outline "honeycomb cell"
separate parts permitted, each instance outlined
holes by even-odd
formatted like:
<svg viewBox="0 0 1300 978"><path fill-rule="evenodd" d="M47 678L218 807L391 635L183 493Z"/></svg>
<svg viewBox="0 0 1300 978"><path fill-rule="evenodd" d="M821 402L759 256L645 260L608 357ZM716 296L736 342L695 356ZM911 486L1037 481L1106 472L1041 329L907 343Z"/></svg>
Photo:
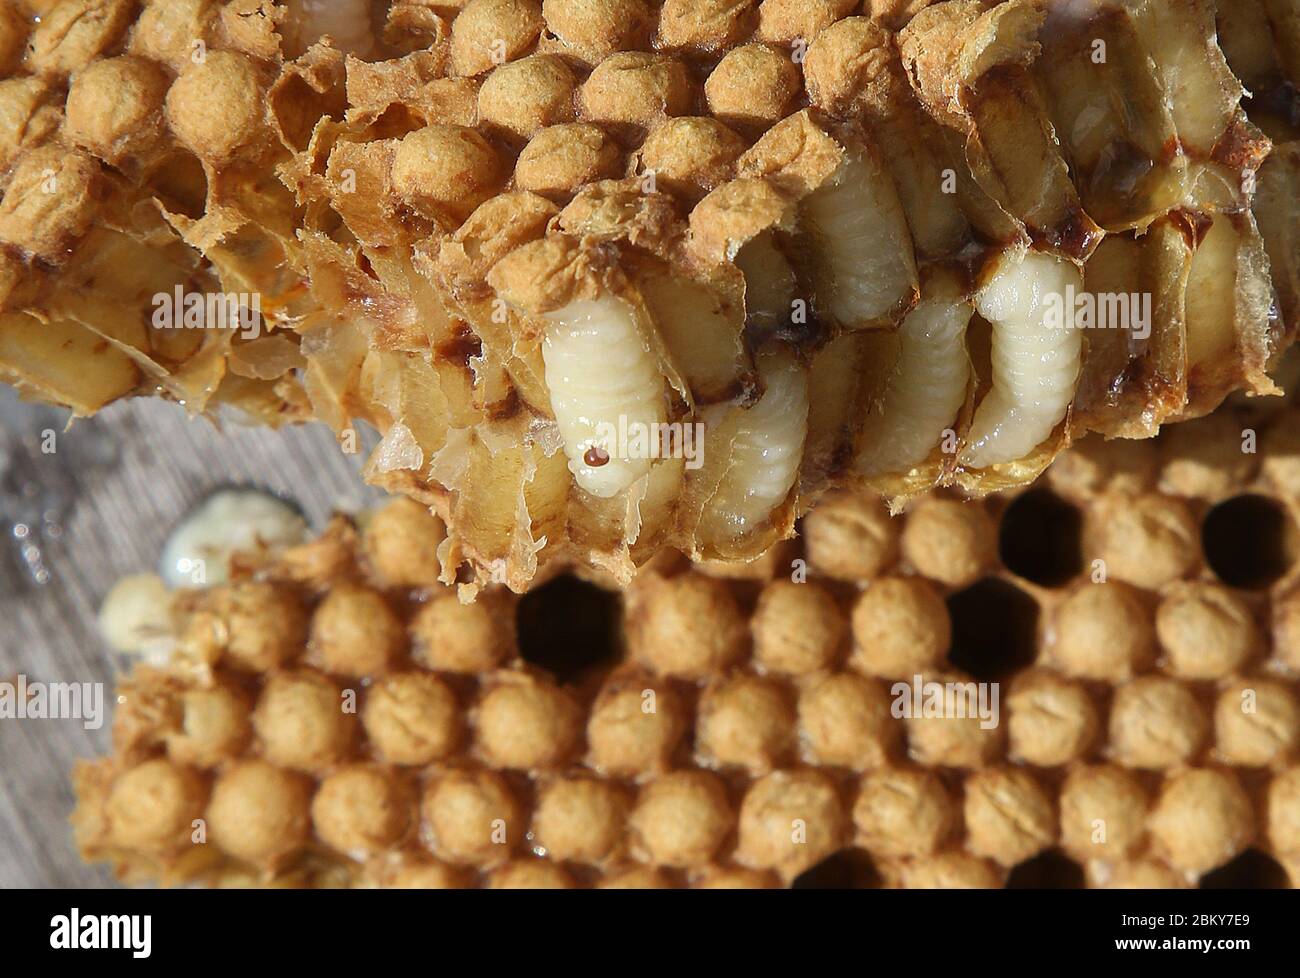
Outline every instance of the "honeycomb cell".
<svg viewBox="0 0 1300 978"><path fill-rule="evenodd" d="M1177 681L1160 677L1142 677L1128 682L1117 689L1112 703L1109 725L1109 749L1118 761L1129 767L1159 769L1172 767L1190 762L1200 753L1208 734L1208 722L1197 699L1190 689Z"/></svg>
<svg viewBox="0 0 1300 978"><path fill-rule="evenodd" d="M325 676L305 670L289 673L278 673L269 678L262 690L252 715L253 730L266 758L280 767L310 773L323 771L348 758L354 749L357 726L355 712L350 712L344 691Z"/></svg>
<svg viewBox="0 0 1300 978"><path fill-rule="evenodd" d="M1149 827L1155 848L1174 868L1201 875L1225 864L1247 847L1254 837L1254 814L1248 798L1233 773L1219 770L1192 769L1174 775L1166 783L1150 814Z"/></svg>
<svg viewBox="0 0 1300 978"><path fill-rule="evenodd" d="M409 624L413 659L425 668L452 673L486 673L513 657L515 647L514 634L510 617L492 595L484 595L472 603L462 603L454 592L437 590L419 607Z"/></svg>
<svg viewBox="0 0 1300 978"><path fill-rule="evenodd" d="M459 747L462 723L455 693L437 676L416 672L390 674L377 681L366 693L361 712L362 725L377 755L388 763L400 765L425 765L448 756Z"/></svg>
<svg viewBox="0 0 1300 978"><path fill-rule="evenodd" d="M311 805L312 822L318 837L336 850L358 859L388 850L402 840L414 822L415 800L408 786L392 772L376 765L358 764L335 770L321 782Z"/></svg>
<svg viewBox="0 0 1300 978"><path fill-rule="evenodd" d="M1156 614L1156 633L1167 658L1167 666L1172 673L1188 679L1217 679L1226 677L1239 670L1258 654L1261 647L1261 637L1251 609L1240 597L1222 586L1201 582L1182 582L1165 591Z"/></svg>
<svg viewBox="0 0 1300 978"><path fill-rule="evenodd" d="M650 860L659 865L683 868L708 865L735 827L735 816L723 781L712 773L703 771L676 771L655 779L641 788L629 824L634 842Z"/></svg>
<svg viewBox="0 0 1300 978"><path fill-rule="evenodd" d="M741 804L737 859L754 868L775 870L786 878L793 877L835 851L844 839L848 826L843 804L834 784L825 774L812 770L775 771L756 781L748 790Z"/></svg>
<svg viewBox="0 0 1300 978"><path fill-rule="evenodd" d="M207 799L207 784L196 770L161 759L153 759L123 772L114 781L107 803L106 813L109 835L115 844L155 853L177 851L192 843L193 821L201 816Z"/></svg>
<svg viewBox="0 0 1300 978"><path fill-rule="evenodd" d="M328 672L350 677L373 675L383 672L403 654L406 646L405 629L381 593L356 585L341 585L331 590L313 613L310 630L310 660Z"/></svg>
<svg viewBox="0 0 1300 978"><path fill-rule="evenodd" d="M1234 766L1245 767L1271 766L1287 762L1293 757L1300 742L1300 708L1290 684L1264 679L1237 679L1221 690L1214 708L1214 723L1217 752Z"/></svg>
<svg viewBox="0 0 1300 978"><path fill-rule="evenodd" d="M869 772L862 777L852 815L860 843L872 853L884 857L905 857L928 856L941 848L955 829L958 820L954 804L943 784L932 772L922 770L896 769Z"/></svg>
<svg viewBox="0 0 1300 978"><path fill-rule="evenodd" d="M862 593L852 611L852 629L855 645L851 661L853 667L868 674L892 678L908 678L941 662L951 642L951 623L947 608L931 586L919 579L894 577L877 579Z"/></svg>
<svg viewBox="0 0 1300 978"><path fill-rule="evenodd" d="M1026 769L1000 768L977 772L965 781L964 815L968 846L973 853L989 858L1009 868L1034 856L1055 842L1057 831L1056 817L1052 800L1034 777Z"/></svg>
<svg viewBox="0 0 1300 978"><path fill-rule="evenodd" d="M760 595L751 622L755 662L774 674L805 675L830 667L840 653L844 638L848 630L845 618L833 596L823 586L810 582L801 584L779 579L767 585Z"/></svg>
<svg viewBox="0 0 1300 978"><path fill-rule="evenodd" d="M245 581L215 588L202 597L199 612L190 621L182 638L183 650L203 661L225 665L237 670L262 673L285 665L302 653L307 639L307 618L297 597L292 591L265 582Z"/></svg>
<svg viewBox="0 0 1300 978"><path fill-rule="evenodd" d="M932 497L922 501L908 512L900 540L902 557L920 574L947 586L957 588L965 587L979 579L996 558L997 529L986 510L977 504Z"/></svg>
<svg viewBox="0 0 1300 978"><path fill-rule="evenodd" d="M891 713L890 698L880 684L852 673L842 672L815 680L801 691L798 704L798 723L801 740L812 759L819 764L861 770L880 766L886 762L902 732L900 723Z"/></svg>
<svg viewBox="0 0 1300 978"><path fill-rule="evenodd" d="M234 857L257 866L273 868L294 856L307 844L311 829L311 784L303 777L260 760L244 760L223 771L214 784L206 815L211 842Z"/></svg>
<svg viewBox="0 0 1300 978"><path fill-rule="evenodd" d="M1147 796L1139 779L1134 773L1112 765L1074 767L1067 776L1059 796L1061 842L1065 850L1084 863L1098 858L1110 862L1120 861L1138 852L1146 837Z"/></svg>
<svg viewBox="0 0 1300 978"><path fill-rule="evenodd" d="M632 659L663 675L688 679L703 678L720 671L740 660L747 651L748 630L742 613L730 591L723 582L697 574L685 574L669 578L650 576L642 580L628 593L625 626L629 652Z"/></svg>
<svg viewBox="0 0 1300 978"><path fill-rule="evenodd" d="M622 840L629 802L617 785L590 777L566 777L545 785L539 794L532 821L532 832L535 842L544 849L549 857L561 862L598 863L615 853Z"/></svg>
<svg viewBox="0 0 1300 978"><path fill-rule="evenodd" d="M1107 575L1143 588L1154 589L1189 575L1199 564L1201 556L1196 522L1187 504L1180 499L1152 494L1133 497L1114 495L1103 498L1089 510L1085 541L1087 556L1104 562Z"/></svg>
<svg viewBox="0 0 1300 978"><path fill-rule="evenodd" d="M702 695L696 725L697 746L716 764L736 765L760 772L769 770L785 758L793 746L795 733L795 713L788 700L786 690L778 683L758 677L738 676L708 687Z"/></svg>
<svg viewBox="0 0 1300 978"><path fill-rule="evenodd" d="M387 588L427 588L437 585L440 570L437 549L445 538L445 527L425 506L405 498L390 501L372 515L363 532L363 546L371 572Z"/></svg>
<svg viewBox="0 0 1300 978"><path fill-rule="evenodd" d="M526 815L504 778L495 772L451 770L437 777L425 788L421 801L422 830L421 839L434 855L452 865L490 865L506 860L523 839Z"/></svg>
<svg viewBox="0 0 1300 978"><path fill-rule="evenodd" d="M1055 641L1050 644L1048 653L1053 663L1069 675L1084 679L1118 682L1148 668L1155 655L1155 634L1148 609L1140 593L1120 582L1101 584L1081 583L1061 604L1055 615Z"/></svg>
<svg viewBox="0 0 1300 978"><path fill-rule="evenodd" d="M577 748L581 733L580 712L576 703L562 690L543 680L520 673L497 673L490 688L479 702L475 726L476 743L485 758L495 767L529 769L557 766L568 759Z"/></svg>
<svg viewBox="0 0 1300 978"><path fill-rule="evenodd" d="M670 684L659 678L629 676L608 682L601 688L591 709L587 727L589 761L594 768L613 776L632 776L648 774L665 768L688 726L685 705Z"/></svg>
<svg viewBox="0 0 1300 978"><path fill-rule="evenodd" d="M1013 681L1005 700L1008 717L1009 752L1012 759L1043 767L1063 765L1086 756L1096 740L1099 724L1096 708L1086 689L1081 684L1041 670L1020 676Z"/></svg>

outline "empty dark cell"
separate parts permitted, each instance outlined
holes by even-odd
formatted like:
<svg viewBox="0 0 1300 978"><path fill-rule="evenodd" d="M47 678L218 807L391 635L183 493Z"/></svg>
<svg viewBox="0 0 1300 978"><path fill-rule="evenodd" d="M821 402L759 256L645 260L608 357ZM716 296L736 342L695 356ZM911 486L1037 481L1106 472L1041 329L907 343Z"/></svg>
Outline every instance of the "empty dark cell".
<svg viewBox="0 0 1300 978"><path fill-rule="evenodd" d="M1032 664L1037 655L1038 605L1031 597L1010 583L996 578L986 578L969 587L948 597L947 604L952 623L952 644L948 659L951 663L980 681L999 681Z"/></svg>
<svg viewBox="0 0 1300 978"><path fill-rule="evenodd" d="M1246 588L1261 588L1269 586L1285 574L1294 560L1294 528L1280 505L1267 497L1249 494L1232 498L1212 508L1206 516L1202 528L1202 544L1209 566L1223 582L1231 586Z"/></svg>
<svg viewBox="0 0 1300 978"><path fill-rule="evenodd" d="M1058 850L1049 850L1014 867L1008 876L1007 889L1082 889L1085 885L1083 869Z"/></svg>
<svg viewBox="0 0 1300 978"><path fill-rule="evenodd" d="M1245 851L1228 863L1202 877L1200 883L1201 889L1287 889L1289 885L1287 873L1277 862L1264 852L1252 848Z"/></svg>
<svg viewBox="0 0 1300 978"><path fill-rule="evenodd" d="M526 661L548 670L562 683L569 682L592 667L613 662L621 656L621 599L617 594L569 575L563 575L534 590L521 598L517 607L516 624L520 651Z"/></svg>
<svg viewBox="0 0 1300 978"><path fill-rule="evenodd" d="M878 888L881 884L880 878L868 853L861 849L847 848L834 853L803 872L792 882L792 889L863 889Z"/></svg>
<svg viewBox="0 0 1300 978"><path fill-rule="evenodd" d="M1039 585L1050 587L1062 585L1080 573L1083 565L1081 541L1081 516L1076 508L1047 489L1036 489L1018 496L1008 507L1000 522L999 551L1003 564L1014 573Z"/></svg>

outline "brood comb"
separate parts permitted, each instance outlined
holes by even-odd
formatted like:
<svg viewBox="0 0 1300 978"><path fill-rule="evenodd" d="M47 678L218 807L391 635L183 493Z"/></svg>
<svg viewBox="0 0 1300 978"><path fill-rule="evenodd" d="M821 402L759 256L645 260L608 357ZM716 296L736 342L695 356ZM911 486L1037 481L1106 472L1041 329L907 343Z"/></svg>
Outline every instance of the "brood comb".
<svg viewBox="0 0 1300 978"><path fill-rule="evenodd" d="M801 538L743 566L657 561L622 596L564 576L521 598L491 587L468 605L435 579L442 527L411 500L397 500L358 530L340 518L314 543L250 560L229 584L149 603L150 641L170 635L171 662L125 675L114 725L114 755L77 767L76 836L86 859L111 861L125 878L222 885L499 886L1075 886L1300 885L1300 419L1294 407L1267 417L1230 408L1144 443L1087 439L1049 468L1045 486L964 503L935 493L892 518L871 494L841 491L804 517ZM928 684L967 683L934 701Z"/></svg>
<svg viewBox="0 0 1300 978"><path fill-rule="evenodd" d="M977 493L1028 483L1079 433L1148 438L1164 423L1207 413L1230 392L1275 393L1266 371L1300 316L1296 14L1291 0L1243 0L1216 10L1210 0L955 0L939 3L474 0L461 4L230 0L63 0L7 6L0 21L4 112L0 372L24 390L87 414L128 393L163 393L197 413L230 403L267 422L318 417L346 436L357 419L383 432L367 477L435 507L450 527L443 554L447 579L524 588L548 559L574 560L629 581L635 567L671 546L699 558L751 559L784 536L821 491L849 484L899 499L941 484ZM256 303L258 329L239 329L240 308Z"/></svg>

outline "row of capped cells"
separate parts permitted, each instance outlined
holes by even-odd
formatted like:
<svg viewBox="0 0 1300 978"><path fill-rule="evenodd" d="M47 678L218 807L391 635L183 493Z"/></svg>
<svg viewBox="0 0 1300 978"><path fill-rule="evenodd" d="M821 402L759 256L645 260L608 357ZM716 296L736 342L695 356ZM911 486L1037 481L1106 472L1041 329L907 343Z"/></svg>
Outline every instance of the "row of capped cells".
<svg viewBox="0 0 1300 978"><path fill-rule="evenodd" d="M754 777L795 759L839 769L881 771L899 756L903 737L913 758L924 764L980 767L999 757L1001 732L967 721L892 718L884 684L861 676L956 678L941 669L950 629L938 591L918 578L880 576L858 597L848 621L829 589L780 579L764 586L749 622L726 584L698 574L645 578L632 593L628 637L633 659L664 676L711 680L695 703L691 687L636 673L612 676L585 717L588 763L604 775L643 779L674 765L693 725L698 761ZM562 769L579 754L585 710L567 691L535 676L493 670L514 655L507 617L487 602L463 607L447 592L420 607L410 625L416 663L449 674L470 671L484 680L476 706L463 712L453 687L429 672L393 672L365 690L360 721L376 758L387 763L424 765L455 756L468 739L474 757L499 769ZM298 656L310 632L308 661L340 675L359 677L400 661L407 641L397 617L379 593L351 584L330 590L307 624L297 596L287 588L254 583L216 592L193 632L210 635L214 613L227 640L214 661L238 670L274 669ZM264 757L288 770L316 773L346 769L355 757L356 719L338 711L340 686L315 672L277 672L265 683L250 720L239 692L225 687L186 693L188 705L210 724L183 723L184 735L166 737L168 752L179 763L210 765L241 755L253 734ZM1135 768L1174 769L1202 754L1209 725L1197 698L1173 678L1146 677L1121 686L1110 706L1110 759ZM1100 717L1087 688L1044 669L1012 683L1004 703L1011 759L1049 768L1094 755ZM1116 679L1148 663L1154 646L1150 616L1131 588L1086 586L1079 595L1119 595L1120 604L1084 604L1067 616L1064 668L1078 675ZM1244 765L1285 764L1294 753L1297 721L1291 689L1263 679L1224 687L1214 714L1218 760ZM846 496L807 528L808 554L815 569L861 580L889 565L891 525L876 506ZM399 501L366 528L370 568L382 582L412 586L429 571L412 539L435 545L441 530L417 505ZM972 508L936 500L905 526L901 548L905 559L937 568L918 541L970 537ZM1159 638L1167 649L1198 640L1223 606L1195 593L1168 606ZM1233 649L1258 648L1259 637L1230 612L1237 634L1211 633ZM846 630L856 638L849 671L829 672L842 653ZM721 675L750 652L760 675ZM1034 781L1010 770L1011 779L1034 800ZM1241 694L1249 689L1258 703L1252 714L1241 711ZM1233 664L1219 661L1200 675L1229 673ZM1186 652L1195 664L1213 641ZM1208 791L1219 791L1220 781L1193 781ZM357 659L356 648L387 652ZM864 546L875 539L877 567ZM465 737L465 712L475 733ZM648 690L655 709L644 712ZM1055 839L1046 829L1033 838Z"/></svg>
<svg viewBox="0 0 1300 978"><path fill-rule="evenodd" d="M864 849L888 878L907 886L999 886L1007 872L1054 847L1088 867L1095 885L1180 886L1222 866L1253 845L1268 847L1288 866L1300 859L1300 768L1275 774L1258 793L1258 812L1237 771L1213 767L1179 769L1154 787L1130 771L1108 764L1075 766L1054 786L1024 767L988 767L957 780L909 765L873 769L848 780L816 767L779 770L743 783L697 767L674 769L634 786L582 772L547 775L525 784L498 770L439 766L418 781L400 768L367 761L336 766L318 782L259 758L240 758L212 773L157 757L119 770L93 815L84 791L79 821L99 827L93 841L167 862L180 860L196 841L270 877L288 871L317 843L360 863L400 854L416 879L392 885L462 886L473 872L488 871L490 885L563 886L594 869L616 880L628 866L674 871L682 875L630 874L624 885L671 885L682 880L748 887L787 881L848 846Z"/></svg>

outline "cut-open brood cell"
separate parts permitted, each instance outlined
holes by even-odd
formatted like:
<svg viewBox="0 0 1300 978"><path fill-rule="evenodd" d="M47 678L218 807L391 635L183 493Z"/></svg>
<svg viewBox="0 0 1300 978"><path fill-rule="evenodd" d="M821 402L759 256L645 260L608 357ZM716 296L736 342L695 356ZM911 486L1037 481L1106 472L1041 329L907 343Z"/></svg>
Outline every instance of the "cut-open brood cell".
<svg viewBox="0 0 1300 978"><path fill-rule="evenodd" d="M521 599L494 587L466 605L436 579L435 552L444 530L417 505L398 500L358 528L340 518L315 542L247 559L228 585L174 594L170 664L125 675L114 728L114 755L78 767L77 840L87 858L112 862L127 877L237 885L524 886L1036 886L1274 885L1282 872L1300 886L1300 567L1293 534L1300 515L1295 408L1269 412L1232 409L1147 443L1085 439L1048 470L1046 487L966 501L939 495L915 501L897 517L866 492L833 494L803 519L801 536L749 564L698 563L661 556L619 596L606 579L557 578ZM1284 522L1281 576L1234 583L1222 577L1263 552L1245 535L1228 566L1206 554L1216 506L1266 499ZM896 715L915 681L980 683L987 707L997 683L997 725L960 715ZM1041 530L1032 513L1048 492L1053 512L1077 515L1071 562L1007 566L1008 543ZM1242 453L1243 435L1257 436L1261 451Z"/></svg>
<svg viewBox="0 0 1300 978"><path fill-rule="evenodd" d="M577 560L623 579L667 546L703 557L753 557L767 548L826 488L850 482L899 498L945 483L980 492L1025 483L1082 432L1144 437L1165 422L1206 413L1231 390L1271 391L1266 369L1298 318L1296 47L1284 0L1219 4L1204 0L954 0L937 4L608 2L473 0L465 4L163 0L23 0L0 24L0 111L11 124L0 147L0 376L84 415L128 393L163 393L198 413L231 404L268 423L317 417L341 432L364 420L384 433L369 479L434 506L447 522L446 573L522 590L547 560ZM1088 329L1051 328L1055 309L1079 298L1096 306Z"/></svg>

